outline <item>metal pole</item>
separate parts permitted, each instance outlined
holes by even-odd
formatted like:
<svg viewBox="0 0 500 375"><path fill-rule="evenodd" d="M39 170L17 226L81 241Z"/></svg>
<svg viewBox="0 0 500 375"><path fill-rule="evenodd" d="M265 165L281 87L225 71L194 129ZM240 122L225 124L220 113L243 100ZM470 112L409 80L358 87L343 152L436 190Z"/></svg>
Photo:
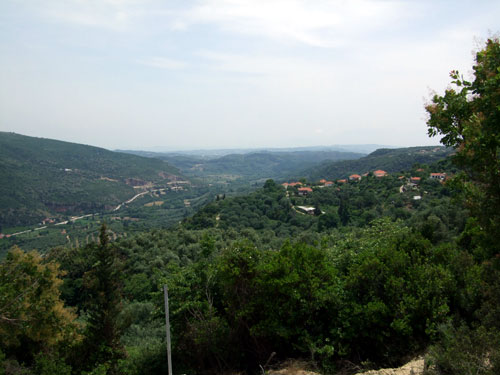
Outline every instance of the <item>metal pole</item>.
<svg viewBox="0 0 500 375"><path fill-rule="evenodd" d="M171 343L170 332L169 313L168 296L168 292L167 285L164 285L164 296L165 306L166 328L166 332L167 348L168 370L168 375L172 375L172 371L171 350Z"/></svg>

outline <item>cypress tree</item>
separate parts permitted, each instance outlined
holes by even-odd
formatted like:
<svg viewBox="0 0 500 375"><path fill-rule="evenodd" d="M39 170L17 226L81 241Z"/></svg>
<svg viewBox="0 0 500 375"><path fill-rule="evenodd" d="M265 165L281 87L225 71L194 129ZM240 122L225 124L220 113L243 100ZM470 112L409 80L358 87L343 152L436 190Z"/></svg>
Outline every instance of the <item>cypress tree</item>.
<svg viewBox="0 0 500 375"><path fill-rule="evenodd" d="M120 343L120 331L117 320L122 307L121 300L120 266L116 254L116 250L109 242L106 225L104 223L100 228L99 243L89 246L89 255L93 261L92 268L84 275L84 280L87 296L86 312L88 317L84 347L86 355L86 365L106 364L109 368L111 373L115 373L117 360L123 356L124 350Z"/></svg>

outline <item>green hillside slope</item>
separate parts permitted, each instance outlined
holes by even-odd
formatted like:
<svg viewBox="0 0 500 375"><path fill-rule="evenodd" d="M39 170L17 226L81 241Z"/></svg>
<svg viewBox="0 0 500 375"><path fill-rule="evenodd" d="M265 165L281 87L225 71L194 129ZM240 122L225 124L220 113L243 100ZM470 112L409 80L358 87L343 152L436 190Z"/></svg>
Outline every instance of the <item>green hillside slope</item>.
<svg viewBox="0 0 500 375"><path fill-rule="evenodd" d="M191 217L185 220L185 227L189 229L200 229L213 228L239 230L250 228L254 230L272 230L280 236L302 236L305 231L322 232L332 228L348 227L366 227L374 220L384 217L402 221L406 224L420 229L426 227L426 236L433 241L439 241L457 235L456 230L463 230L467 215L466 211L460 209L452 202L449 189L440 181L430 178L431 173L437 171L452 176L456 171L447 159L421 169L415 168L397 174L390 174L382 179L372 176L363 177L360 181L349 181L345 183L334 183L331 187L316 183L307 185L312 189L307 194L303 194L295 187L285 188L271 180L267 181L263 188L248 195L219 200L206 206ZM418 177L418 182L412 182L410 177Z"/></svg>
<svg viewBox="0 0 500 375"><path fill-rule="evenodd" d="M135 195L137 191L133 186L160 186L177 177L180 172L164 161L109 151L101 148L47 139L31 137L10 133L0 132L0 228L37 223L45 217L73 215L108 209Z"/></svg>
<svg viewBox="0 0 500 375"><path fill-rule="evenodd" d="M379 149L364 157L354 160L349 160L323 163L319 166L305 170L298 176L304 176L312 180L318 180L322 178L329 179L345 178L354 173L360 174L372 171L377 169L381 169L391 173L410 169L415 163L426 164L430 164L443 159L452 153L452 150L441 146L429 146L427 147L416 147L393 149Z"/></svg>

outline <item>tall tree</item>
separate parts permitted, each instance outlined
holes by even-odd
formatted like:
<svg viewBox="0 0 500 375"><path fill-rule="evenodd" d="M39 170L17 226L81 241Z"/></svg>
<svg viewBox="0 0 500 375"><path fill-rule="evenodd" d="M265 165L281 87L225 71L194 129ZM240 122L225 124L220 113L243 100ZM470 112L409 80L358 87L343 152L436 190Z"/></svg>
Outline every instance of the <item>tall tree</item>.
<svg viewBox="0 0 500 375"><path fill-rule="evenodd" d="M428 122L430 136L443 135L441 143L456 149L454 160L464 171L453 180L462 191L466 202L477 221L477 226L469 229L467 234L476 239L470 246L476 255L482 254L480 266L481 272L482 305L477 314L481 324L478 328L470 329L465 324L458 328L451 327L444 331L442 342L435 345L430 351L432 374L455 374L470 373L491 375L500 373L500 269L500 40L496 38L487 40L485 47L476 54L476 62L473 67L474 77L472 82L465 80L457 70L450 73L454 87L447 90L443 96L435 95L426 109L430 116Z"/></svg>
<svg viewBox="0 0 500 375"><path fill-rule="evenodd" d="M117 319L122 307L121 298L120 266L116 254L116 250L109 242L106 225L104 223L100 228L99 244L89 246L90 255L93 259L94 263L92 267L84 276L85 287L88 293L87 304L87 310L88 318L84 348L86 349L88 364L106 364L110 366L112 374L118 360L123 354L123 349L120 343L120 331Z"/></svg>
<svg viewBox="0 0 500 375"><path fill-rule="evenodd" d="M466 81L459 72L454 70L450 74L454 86L446 90L443 96L435 95L426 109L430 116L427 122L429 136L442 135L441 143L456 150L454 160L464 171L454 180L459 184L465 195L466 202L479 220L489 242L488 247L498 254L500 248L499 238L500 232L500 43L498 38L488 40L484 49L476 54L476 62L473 67L474 77L472 82Z"/></svg>

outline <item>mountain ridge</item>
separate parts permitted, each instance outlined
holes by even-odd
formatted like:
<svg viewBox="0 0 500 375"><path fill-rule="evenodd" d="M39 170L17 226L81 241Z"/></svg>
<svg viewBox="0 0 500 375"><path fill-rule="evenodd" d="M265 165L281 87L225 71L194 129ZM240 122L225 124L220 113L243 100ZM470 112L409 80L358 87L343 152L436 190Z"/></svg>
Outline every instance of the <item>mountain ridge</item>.
<svg viewBox="0 0 500 375"><path fill-rule="evenodd" d="M166 162L112 151L97 147L43 138L30 137L13 133L0 132L0 227L32 224L46 217L80 214L109 209L135 195L139 186L145 187L165 184L170 181L183 178L179 170Z"/></svg>
<svg viewBox="0 0 500 375"><path fill-rule="evenodd" d="M303 170L298 176L307 178L312 180L345 178L352 174L358 174L367 173L377 169L381 169L387 172L392 173L410 169L415 163L430 164L443 159L452 154L453 150L442 146L417 146L415 147L392 149L383 148L376 150L368 155L355 160L350 160L331 162L325 162L318 166Z"/></svg>

